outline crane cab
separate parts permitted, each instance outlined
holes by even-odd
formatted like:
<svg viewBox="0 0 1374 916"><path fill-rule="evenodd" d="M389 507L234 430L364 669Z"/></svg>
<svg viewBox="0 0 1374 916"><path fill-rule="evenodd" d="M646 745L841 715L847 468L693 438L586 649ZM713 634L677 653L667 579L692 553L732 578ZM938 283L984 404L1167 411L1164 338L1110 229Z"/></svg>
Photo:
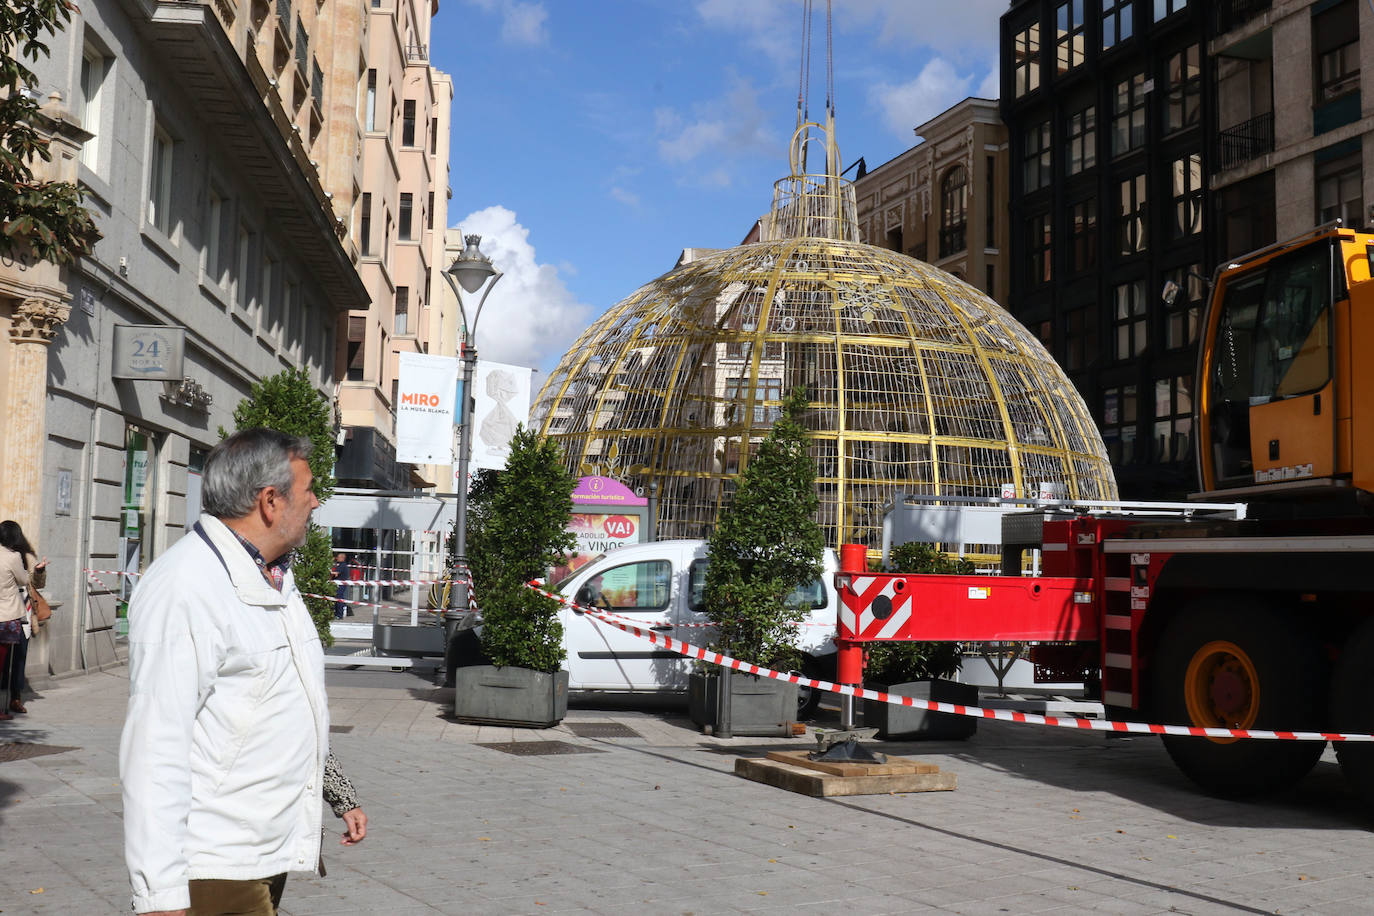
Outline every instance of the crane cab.
<svg viewBox="0 0 1374 916"><path fill-rule="evenodd" d="M1370 504L1366 497L1374 493L1374 281L1374 235L1334 226L1261 250L1217 268L1199 349L1197 437L1199 470L1204 496L1260 500L1323 494L1335 498L1318 502L1347 507Z"/></svg>

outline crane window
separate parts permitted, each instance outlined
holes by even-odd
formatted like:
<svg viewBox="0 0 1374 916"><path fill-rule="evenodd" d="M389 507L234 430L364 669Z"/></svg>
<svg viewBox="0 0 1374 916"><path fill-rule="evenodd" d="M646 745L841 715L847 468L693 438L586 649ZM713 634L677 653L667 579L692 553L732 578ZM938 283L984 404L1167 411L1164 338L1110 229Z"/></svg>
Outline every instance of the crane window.
<svg viewBox="0 0 1374 916"><path fill-rule="evenodd" d="M1227 282L1212 357L1210 385L1212 391L1211 436L1219 482L1251 478L1249 411L1253 406L1317 391L1329 381L1331 373L1330 326L1333 291L1342 296L1343 284L1334 272L1330 243L1310 245Z"/></svg>

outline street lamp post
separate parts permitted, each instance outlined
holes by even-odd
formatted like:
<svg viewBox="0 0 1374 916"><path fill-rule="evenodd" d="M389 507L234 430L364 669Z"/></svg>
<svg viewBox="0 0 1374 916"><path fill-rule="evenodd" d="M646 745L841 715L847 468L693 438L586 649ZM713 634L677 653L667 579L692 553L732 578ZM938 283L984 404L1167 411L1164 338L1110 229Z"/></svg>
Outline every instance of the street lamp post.
<svg viewBox="0 0 1374 916"><path fill-rule="evenodd" d="M460 437L457 470L457 513L455 537L455 567L466 567L466 523L469 457L470 453L472 384L477 358L475 343L477 326L483 306L489 293L503 275L479 249L481 235L472 234L464 237L465 247L444 274L456 297L464 329L463 338L460 342L462 365L462 397L459 426ZM456 577L453 594L456 607L465 610L469 607L468 580ZM470 324L458 286L469 295L474 294L485 285Z"/></svg>

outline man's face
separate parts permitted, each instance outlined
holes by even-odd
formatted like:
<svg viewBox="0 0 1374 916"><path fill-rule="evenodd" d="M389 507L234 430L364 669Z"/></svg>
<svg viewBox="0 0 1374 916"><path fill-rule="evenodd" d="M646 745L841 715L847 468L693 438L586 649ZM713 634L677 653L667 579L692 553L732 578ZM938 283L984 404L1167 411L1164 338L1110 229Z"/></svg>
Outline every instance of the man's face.
<svg viewBox="0 0 1374 916"><path fill-rule="evenodd" d="M319 504L312 490L313 476L308 464L304 459L291 458L293 477L290 499L284 501L278 523L280 527L280 534L288 549L295 549L304 543L311 513Z"/></svg>

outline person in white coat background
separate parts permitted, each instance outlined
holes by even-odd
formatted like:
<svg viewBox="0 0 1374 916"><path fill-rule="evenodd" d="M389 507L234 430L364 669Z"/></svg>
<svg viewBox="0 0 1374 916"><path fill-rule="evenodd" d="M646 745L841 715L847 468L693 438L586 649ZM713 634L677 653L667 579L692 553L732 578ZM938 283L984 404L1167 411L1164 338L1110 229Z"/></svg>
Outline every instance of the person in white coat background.
<svg viewBox="0 0 1374 916"><path fill-rule="evenodd" d="M321 873L322 806L327 803L344 822L343 845L354 845L366 837L367 819L328 749L329 726L321 641L289 569L292 551L303 543L316 498L312 490L309 440L261 428L236 432L208 453L202 479L204 513L189 533L153 562L131 597L129 613L130 696L120 749L125 845L135 913L275 914L289 871Z"/></svg>

